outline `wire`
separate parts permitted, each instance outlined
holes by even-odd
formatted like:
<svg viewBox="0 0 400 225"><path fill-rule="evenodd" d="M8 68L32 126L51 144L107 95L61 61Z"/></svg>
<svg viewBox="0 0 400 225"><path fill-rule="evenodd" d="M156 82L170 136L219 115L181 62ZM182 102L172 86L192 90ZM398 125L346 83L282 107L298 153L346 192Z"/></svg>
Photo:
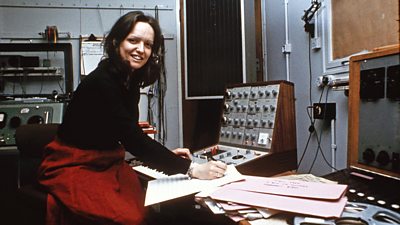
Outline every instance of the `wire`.
<svg viewBox="0 0 400 225"><path fill-rule="evenodd" d="M312 134L313 133L309 132L308 141L307 139L306 145L304 149L303 153L297 165L297 169L296 171L297 173L298 169L300 166L304 157L310 141Z"/></svg>
<svg viewBox="0 0 400 225"><path fill-rule="evenodd" d="M311 44L311 38L309 34L308 45L308 56L309 76L309 105L310 106L306 107L307 114L309 118L310 122L310 125L308 130L309 132L309 136L305 146L301 157L297 165L297 171L300 166L305 155L308 149L309 143L312 135L315 130L314 125L315 120L313 120L311 115L309 111L310 107L312 110L312 73L311 56L311 52L310 48ZM321 94L322 95L323 91Z"/></svg>
<svg viewBox="0 0 400 225"><path fill-rule="evenodd" d="M162 37L160 49L158 54L160 57L159 61L161 68L160 74L160 78L157 83L157 88L156 88L158 99L158 123L160 131L158 134L159 141L163 144L165 144L166 138L166 122L165 117L166 107L164 101L165 103L165 98L167 87L166 75L165 62L165 40L163 35ZM158 5L156 5L155 8L155 18L158 22L159 20L159 12Z"/></svg>
<svg viewBox="0 0 400 225"><path fill-rule="evenodd" d="M323 126L322 128L321 126L320 133L318 136L318 132L316 129L315 134L317 138L317 150L312 163L308 172L309 173L311 172L313 167L315 163L319 152L321 153L321 155L328 166L332 169L336 171L339 171L335 167L330 164L330 163L326 158L322 148L321 142L323 130ZM323 116L323 121L325 121L326 115L326 109L328 98L329 88L326 93L325 100L325 104L324 108L325 108ZM322 98L322 95L321 96Z"/></svg>

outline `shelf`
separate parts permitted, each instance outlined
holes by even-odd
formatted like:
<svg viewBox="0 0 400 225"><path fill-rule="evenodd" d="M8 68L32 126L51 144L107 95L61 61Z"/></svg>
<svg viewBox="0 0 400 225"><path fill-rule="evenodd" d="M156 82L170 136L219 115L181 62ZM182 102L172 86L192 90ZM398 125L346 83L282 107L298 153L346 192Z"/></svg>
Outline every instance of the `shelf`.
<svg viewBox="0 0 400 225"><path fill-rule="evenodd" d="M26 52L32 53L37 52L63 52L63 66L60 66L60 68L53 67L37 67L13 68L9 68L5 70L5 68L0 68L0 77L7 79L18 79L22 78L31 79L59 79L64 81L63 93L69 94L73 93L74 88L73 75L73 66L72 47L72 43L0 43L0 53L4 54L8 54L8 52L17 52L21 53ZM56 72L51 73L47 73L50 68L52 68ZM10 71L10 69L20 69L16 71ZM56 65L62 65L61 63Z"/></svg>
<svg viewBox="0 0 400 225"><path fill-rule="evenodd" d="M10 67L6 68L1 68L0 71L1 76L6 77L62 77L62 68L58 67Z"/></svg>

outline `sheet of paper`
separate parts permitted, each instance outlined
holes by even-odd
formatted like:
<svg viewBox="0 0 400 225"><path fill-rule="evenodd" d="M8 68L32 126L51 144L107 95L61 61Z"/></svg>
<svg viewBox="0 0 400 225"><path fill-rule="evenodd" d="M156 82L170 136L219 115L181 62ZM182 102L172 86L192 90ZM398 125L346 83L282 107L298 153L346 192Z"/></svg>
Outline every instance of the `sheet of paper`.
<svg viewBox="0 0 400 225"><path fill-rule="evenodd" d="M187 175L179 174L171 176L165 177L150 181L148 183L145 200L145 206L147 206L188 195L226 184L237 181L242 180L243 176L239 173L233 165L229 165L223 177L216 179L212 180L208 180L190 179Z"/></svg>
<svg viewBox="0 0 400 225"><path fill-rule="evenodd" d="M288 196L319 199L336 200L340 198L343 194L347 188L347 185L337 184L329 184L313 182L309 182L297 180L291 180L276 178L261 177L249 176L245 176L245 180L240 182L233 183L228 185L229 189L235 189L256 192Z"/></svg>
<svg viewBox="0 0 400 225"><path fill-rule="evenodd" d="M150 177L155 179L164 178L168 177L168 175L145 166L139 165L140 166L135 166L131 168L138 172L146 175Z"/></svg>
<svg viewBox="0 0 400 225"><path fill-rule="evenodd" d="M220 204L222 208L226 211L234 211L246 209L252 208L252 206L239 204L233 203L220 202L219 204Z"/></svg>
<svg viewBox="0 0 400 225"><path fill-rule="evenodd" d="M312 174L295 174L291 175L281 176L278 178L294 180L299 180L309 182L327 183L335 184L339 183L336 181L332 181L328 179L321 177L316 176Z"/></svg>
<svg viewBox="0 0 400 225"><path fill-rule="evenodd" d="M209 209L215 214L224 214L225 212L224 210L218 203L211 199L207 198L208 199L204 199L204 204L206 204Z"/></svg>
<svg viewBox="0 0 400 225"><path fill-rule="evenodd" d="M341 198L337 201L331 201L301 198L277 195L253 192L234 189L225 186L210 195L215 200L230 202L235 202L241 204L250 205L265 208L273 209L277 210L297 213L309 215L313 215L321 217L340 217L341 214L347 201L345 197Z"/></svg>

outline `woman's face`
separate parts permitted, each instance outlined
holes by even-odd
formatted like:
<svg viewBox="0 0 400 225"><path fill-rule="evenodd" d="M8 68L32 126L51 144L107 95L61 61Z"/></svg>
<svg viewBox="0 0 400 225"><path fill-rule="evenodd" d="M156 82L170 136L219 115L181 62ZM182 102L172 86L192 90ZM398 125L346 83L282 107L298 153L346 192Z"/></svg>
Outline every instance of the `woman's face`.
<svg viewBox="0 0 400 225"><path fill-rule="evenodd" d="M120 53L122 60L128 62L132 69L136 70L144 66L148 60L151 55L154 38L154 31L152 27L148 23L142 22L137 22L131 31L127 36L121 43L119 47Z"/></svg>

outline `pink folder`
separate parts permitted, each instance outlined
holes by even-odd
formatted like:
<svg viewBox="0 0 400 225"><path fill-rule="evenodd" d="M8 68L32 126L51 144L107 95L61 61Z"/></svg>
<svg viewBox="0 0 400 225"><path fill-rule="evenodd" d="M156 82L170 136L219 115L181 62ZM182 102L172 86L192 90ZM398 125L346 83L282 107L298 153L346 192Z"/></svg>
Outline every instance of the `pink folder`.
<svg viewBox="0 0 400 225"><path fill-rule="evenodd" d="M246 176L244 181L232 183L226 186L231 189L235 189L256 192L288 196L319 199L334 200L340 199L347 189L347 185L337 184L330 184L313 182L309 182L297 180L291 180L276 178L261 177L251 176Z"/></svg>
<svg viewBox="0 0 400 225"><path fill-rule="evenodd" d="M236 202L236 203L272 209L296 213L310 215L327 218L334 217L340 217L347 201L347 197L342 197L337 200L321 200L306 198L279 195L260 193L228 188L230 187L223 187L211 194L211 198L218 201Z"/></svg>

